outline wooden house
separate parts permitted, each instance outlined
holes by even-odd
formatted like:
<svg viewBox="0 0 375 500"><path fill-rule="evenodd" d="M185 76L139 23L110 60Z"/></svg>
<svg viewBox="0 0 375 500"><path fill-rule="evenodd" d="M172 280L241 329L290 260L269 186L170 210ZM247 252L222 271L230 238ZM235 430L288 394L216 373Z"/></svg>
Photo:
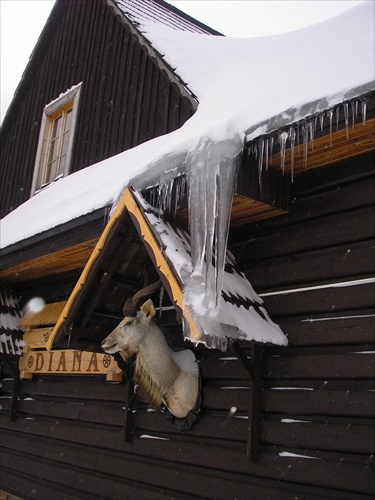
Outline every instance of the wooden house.
<svg viewBox="0 0 375 500"><path fill-rule="evenodd" d="M227 38L161 0L57 0L28 64L0 131L2 245L0 265L1 291L1 493L25 499L151 499L155 498L270 499L371 499L374 489L374 186L375 112L373 60L371 4L367 3L329 23L284 36L236 42L235 52L228 49ZM117 356L108 356L100 344L122 318L122 304L147 282L162 278L164 296L152 295L160 314L157 319L172 350L191 349L200 363L200 399L193 425L173 418L169 413L153 409L135 392L128 366ZM229 209L219 217L228 249L218 237L209 261L223 261L219 316L213 333L184 295L189 283L186 262L190 264L210 205L215 216L229 200ZM218 197L207 179L211 166L196 183L196 165L233 167L230 196L220 196L225 169L213 177ZM320 57L302 64L299 74L283 73L279 55L291 44L296 51L285 56L286 67L314 47ZM208 75L215 79L225 52L233 65L205 91ZM201 197L193 195L203 182L206 190ZM242 72L248 64L257 77ZM252 84L248 96L238 92ZM253 65L266 57L266 65Z"/></svg>

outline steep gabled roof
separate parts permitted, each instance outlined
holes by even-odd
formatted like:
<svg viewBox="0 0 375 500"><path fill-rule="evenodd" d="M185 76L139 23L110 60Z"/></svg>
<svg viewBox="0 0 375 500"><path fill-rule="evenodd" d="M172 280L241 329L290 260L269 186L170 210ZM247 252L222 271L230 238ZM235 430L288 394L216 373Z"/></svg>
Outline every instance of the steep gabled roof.
<svg viewBox="0 0 375 500"><path fill-rule="evenodd" d="M135 26L150 22L156 22L178 31L186 31L195 33L221 35L219 32L209 27L195 19L166 2L162 0L109 0L113 3L117 4L118 8L122 11Z"/></svg>

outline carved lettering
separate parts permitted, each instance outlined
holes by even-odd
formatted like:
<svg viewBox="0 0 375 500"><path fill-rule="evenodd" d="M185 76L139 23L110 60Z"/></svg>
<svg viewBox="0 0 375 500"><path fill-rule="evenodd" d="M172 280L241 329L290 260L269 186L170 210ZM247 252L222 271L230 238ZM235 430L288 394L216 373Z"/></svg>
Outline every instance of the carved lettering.
<svg viewBox="0 0 375 500"><path fill-rule="evenodd" d="M39 352L36 352L36 356L35 371L37 372L42 370L44 363L44 358L43 353Z"/></svg>
<svg viewBox="0 0 375 500"><path fill-rule="evenodd" d="M82 351L73 351L73 362L72 371L76 371L80 372L81 370ZM76 361L78 366L77 370L75 369L76 365Z"/></svg>
<svg viewBox="0 0 375 500"><path fill-rule="evenodd" d="M57 372L60 371L60 366L62 372L66 372L67 370L66 366L65 351L61 351L61 353L60 358L58 366L56 370Z"/></svg>
<svg viewBox="0 0 375 500"><path fill-rule="evenodd" d="M87 368L86 372L92 371L91 368L93 365L93 370L94 372L98 372L99 371L97 359L96 353L92 353L88 368Z"/></svg>
<svg viewBox="0 0 375 500"><path fill-rule="evenodd" d="M23 373L22 378L27 378L27 374L37 373L62 374L76 374L89 375L105 374L108 380L121 380L122 376L121 370L113 363L111 355L70 349L59 351L32 351L20 359L20 369Z"/></svg>
<svg viewBox="0 0 375 500"><path fill-rule="evenodd" d="M54 354L54 351L51 351L50 353L50 357L49 362L48 371L51 372L52 370L52 362Z"/></svg>

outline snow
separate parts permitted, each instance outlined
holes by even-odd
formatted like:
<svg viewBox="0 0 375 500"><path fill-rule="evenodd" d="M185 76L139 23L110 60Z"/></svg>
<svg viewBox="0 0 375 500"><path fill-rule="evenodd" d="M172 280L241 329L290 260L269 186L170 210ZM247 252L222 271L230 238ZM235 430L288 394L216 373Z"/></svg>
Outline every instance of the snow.
<svg viewBox="0 0 375 500"><path fill-rule="evenodd" d="M370 284L375 282L375 277L369 277L371 278L366 278L341 282L335 282L322 285L317 285L308 287L304 287L293 289L289 289L271 292L260 294L261 297L281 295L285 295L287 294L305 292L324 289L331 288L336 288L349 287Z"/></svg>
<svg viewBox="0 0 375 500"><path fill-rule="evenodd" d="M179 130L151 141L92 166L58 181L19 207L1 221L1 248L5 247L102 207L115 203L122 191L138 173L143 175L133 180L138 186L157 183L163 173L169 170L174 175L189 153L197 148L202 138L208 138L212 141L242 140L249 134L254 138L287 121L291 122L322 109L326 109L346 99L360 95L374 88L374 2L366 2L334 18L310 27L281 35L251 38L228 38L176 31L156 23L144 23L141 30L185 82L199 100L198 112Z"/></svg>
<svg viewBox="0 0 375 500"><path fill-rule="evenodd" d="M310 420L303 420L295 419L283 418L285 419L281 419L280 422L285 423L312 423L312 421Z"/></svg>
<svg viewBox="0 0 375 500"><path fill-rule="evenodd" d="M318 460L321 458L317 457L316 457L304 455L288 452L284 451L286 452L280 452L279 455L280 457L295 458L301 458Z"/></svg>
<svg viewBox="0 0 375 500"><path fill-rule="evenodd" d="M261 342L266 342L278 345L287 345L287 339L279 327L270 318L262 305L263 301L256 293L244 274L236 270L234 257L227 253L222 257L228 266L228 271L223 266L222 287L217 304L209 304L208 300L212 299L214 292L209 291L208 298L205 292L205 280L200 272L192 274L193 266L192 244L187 240L188 236L179 229L174 229L171 224L158 217L154 214L150 205L136 191L135 195L138 201L142 206L146 218L153 230L158 236L163 253L174 271L183 287L183 305L188 307L195 321L204 335L199 341L210 347L226 350L228 338L236 338ZM183 325L185 337L189 338L189 326L186 321ZM239 302L246 303L246 307L235 300L240 298ZM214 268L213 264L207 267ZM211 269L210 274L215 274ZM233 301L229 299L233 296Z"/></svg>
<svg viewBox="0 0 375 500"><path fill-rule="evenodd" d="M170 440L167 438L165 438L157 436L150 435L146 434L142 434L141 436L140 434L140 438L152 439L159 440Z"/></svg>
<svg viewBox="0 0 375 500"><path fill-rule="evenodd" d="M177 262L185 281L184 299L187 306L205 320L205 330L214 334L218 322L227 327L223 337L236 337L235 331L254 330L254 340L264 341L264 323L273 326L264 309L265 320L255 311L226 302L220 307L221 292L227 287L237 293L237 286L245 282L231 283L224 270L229 219L235 176L244 142L346 101L360 96L374 89L374 2L366 2L337 17L314 26L281 35L251 38L226 38L174 30L158 22L143 21L139 29L199 100L198 111L178 130L153 140L55 182L19 207L1 221L1 248L5 247L103 207L114 207L125 187L129 184L138 189L163 183L170 187L169 181L182 173L186 173L189 187L189 211L191 226L191 263ZM285 337L276 325L269 341L284 344ZM284 148L287 138L285 134L280 139ZM246 284L250 297L254 292ZM262 304L257 296L255 303ZM264 145L261 141L262 158Z"/></svg>

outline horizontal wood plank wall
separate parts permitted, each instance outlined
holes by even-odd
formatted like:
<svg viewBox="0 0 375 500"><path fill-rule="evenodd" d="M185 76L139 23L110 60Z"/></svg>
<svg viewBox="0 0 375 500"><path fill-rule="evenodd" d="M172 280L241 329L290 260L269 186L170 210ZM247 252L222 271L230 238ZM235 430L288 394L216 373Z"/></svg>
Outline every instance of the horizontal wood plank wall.
<svg viewBox="0 0 375 500"><path fill-rule="evenodd" d="M60 0L56 6L48 28L44 32L18 90L12 105L12 114L4 120L0 136L1 218L29 198L43 109L49 103L72 86L82 82L77 128L74 144L71 173L180 127L193 113L193 106L187 97L182 97L176 86L149 55L123 23L108 6L106 0Z"/></svg>
<svg viewBox="0 0 375 500"><path fill-rule="evenodd" d="M249 394L247 373L233 354L198 349L203 379L203 414L198 424L185 434L175 430L162 414L150 411L138 402L133 415L133 439L130 444L123 441L125 384L107 384L103 378L90 378L41 376L32 381L23 381L18 420L13 424L8 420L12 380L4 380L1 415L2 488L22 497L42 499L57 498L149 499L153 498L272 499L319 499L323 498L361 500L374 498L374 323L371 286L367 283L328 289L325 285L369 278L373 273L373 260L368 256L373 244L373 226L369 223L372 199L369 177L361 178L361 164L353 165L358 173L357 180L323 184L311 194L303 194L315 181L294 186L297 194L292 212L273 221L263 221L241 229L232 235L231 248L257 289L263 294L269 312L289 336L290 346L286 348L268 348L263 350L260 405L259 446L258 460L251 462L246 460L247 415ZM270 294L286 290L295 290L288 294ZM295 291L317 285L313 290Z"/></svg>

